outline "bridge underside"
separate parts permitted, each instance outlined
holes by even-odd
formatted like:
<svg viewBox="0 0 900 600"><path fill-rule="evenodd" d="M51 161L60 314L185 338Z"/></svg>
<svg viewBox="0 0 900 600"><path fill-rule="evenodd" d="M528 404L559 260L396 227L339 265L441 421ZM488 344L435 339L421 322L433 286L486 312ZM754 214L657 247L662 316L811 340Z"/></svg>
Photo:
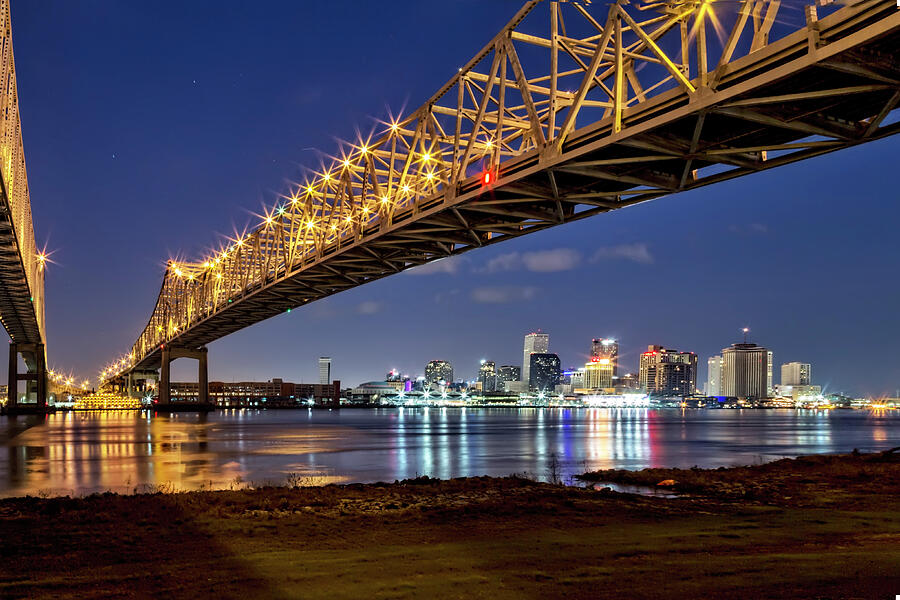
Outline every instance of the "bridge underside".
<svg viewBox="0 0 900 600"><path fill-rule="evenodd" d="M282 312L409 268L546 228L846 148L899 132L900 123L887 124L900 100L900 65L896 58L900 42L900 13L890 3L882 3L883 11L841 24L840 43L821 44L818 30L802 30L710 73L707 85L697 81L697 94L674 88L623 112L621 128L615 128L611 117L571 133L559 149L551 144L502 163L496 184L484 187L477 178L468 178L454 191L425 200L385 222L372 224L357 241L323 251L323 256L272 273L268 280L249 288L224 309L202 318L167 343L193 349ZM140 357L132 369L158 368L162 356L159 347ZM823 29L822 39L833 33Z"/></svg>

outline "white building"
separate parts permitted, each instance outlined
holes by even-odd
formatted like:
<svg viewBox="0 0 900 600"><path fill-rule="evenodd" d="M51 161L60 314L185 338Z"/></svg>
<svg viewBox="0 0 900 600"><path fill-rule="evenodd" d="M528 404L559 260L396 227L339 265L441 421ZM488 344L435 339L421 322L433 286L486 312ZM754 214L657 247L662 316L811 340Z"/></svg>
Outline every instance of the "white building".
<svg viewBox="0 0 900 600"><path fill-rule="evenodd" d="M549 335L545 333L541 333L540 331L527 334L524 339L523 358L523 364L521 374L521 381L528 383L530 380L530 356L534 353L549 353Z"/></svg>
<svg viewBox="0 0 900 600"><path fill-rule="evenodd" d="M733 397L749 399L759 399L769 397L768 383L770 370L768 364L769 351L765 348L752 343L737 343L723 350L723 395Z"/></svg>
<svg viewBox="0 0 900 600"><path fill-rule="evenodd" d="M721 396L723 387L723 362L721 354L708 358L708 371L705 392L707 396Z"/></svg>
<svg viewBox="0 0 900 600"><path fill-rule="evenodd" d="M781 382L782 386L792 386L797 385L806 386L811 384L811 365L807 363L791 362L781 365Z"/></svg>
<svg viewBox="0 0 900 600"><path fill-rule="evenodd" d="M331 357L320 357L318 362L319 372L319 384L328 385L331 381Z"/></svg>

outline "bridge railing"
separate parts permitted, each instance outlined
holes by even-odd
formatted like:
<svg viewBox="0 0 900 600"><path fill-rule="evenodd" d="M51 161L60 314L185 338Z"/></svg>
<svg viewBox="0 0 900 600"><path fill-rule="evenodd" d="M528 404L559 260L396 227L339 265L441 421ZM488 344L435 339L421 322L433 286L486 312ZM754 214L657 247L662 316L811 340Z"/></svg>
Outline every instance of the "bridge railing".
<svg viewBox="0 0 900 600"><path fill-rule="evenodd" d="M0 0L0 175L2 179L4 202L8 208L37 321L41 339L45 339L43 261L37 247L33 228L28 180L26 170L18 101L16 75L12 44L9 0Z"/></svg>
<svg viewBox="0 0 900 600"><path fill-rule="evenodd" d="M501 32L426 102L411 114L385 122L383 132L342 146L339 155L278 203L253 232L232 239L197 262L170 261L153 314L130 353L101 374L106 377L125 369L196 324L276 280L292 276L351 245L359 244L414 220L421 213L477 187L504 183L505 176L577 145L584 132L609 136L621 135L629 127L739 81L746 65L753 65L752 55L787 35L813 27L817 18L836 8L794 7L794 14L784 10L779 0L741 0L732 2L678 1L602 6L604 13L576 2L547 2L549 19L527 20L538 2L528 2ZM448 256L456 243L472 243L464 223L449 222L439 237L431 227L427 240L441 242ZM320 293L315 275L298 279L314 296ZM582 202L601 206L606 200L586 194ZM416 241L417 230L410 225L400 235ZM789 57L773 55L770 68ZM411 255L407 267L424 261ZM530 190L510 185L527 198ZM481 204L488 213L492 201L488 200ZM521 219L532 218L525 210Z"/></svg>

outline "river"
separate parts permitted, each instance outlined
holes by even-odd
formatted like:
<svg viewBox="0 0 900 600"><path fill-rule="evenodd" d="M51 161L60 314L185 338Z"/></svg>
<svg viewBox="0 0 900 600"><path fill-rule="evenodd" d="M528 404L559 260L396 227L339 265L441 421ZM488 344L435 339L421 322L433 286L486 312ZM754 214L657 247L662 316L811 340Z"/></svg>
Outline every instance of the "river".
<svg viewBox="0 0 900 600"><path fill-rule="evenodd" d="M600 468L708 467L750 464L801 454L880 450L900 445L900 411L872 411L617 409L394 408L325 410L229 410L205 414L153 415L147 412L59 413L46 416L0 417L0 497L31 495L79 495L110 490L116 492L224 488L284 482L289 477L302 484L390 481L424 475L441 478L526 473L544 479L555 454L564 476Z"/></svg>

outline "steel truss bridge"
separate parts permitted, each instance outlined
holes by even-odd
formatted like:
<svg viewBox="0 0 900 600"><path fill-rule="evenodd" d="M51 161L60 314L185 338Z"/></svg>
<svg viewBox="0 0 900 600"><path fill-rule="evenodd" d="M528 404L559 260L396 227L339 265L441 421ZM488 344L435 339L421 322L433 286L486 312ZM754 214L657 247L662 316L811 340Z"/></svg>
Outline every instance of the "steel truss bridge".
<svg viewBox="0 0 900 600"><path fill-rule="evenodd" d="M44 310L44 256L37 249L32 219L30 197L25 163L12 43L9 0L0 0L0 319L11 340L9 356L8 407L14 410L19 400L18 381L27 380L27 393L36 396L36 405L40 408L46 405L47 387ZM24 358L28 373L18 374L18 354Z"/></svg>
<svg viewBox="0 0 900 600"><path fill-rule="evenodd" d="M492 40L416 111L387 124L379 136L346 145L331 163L274 207L255 230L193 262L169 262L151 319L130 351L103 372L101 380L114 384L161 367L160 402L168 401L168 364L174 353L202 358L201 382L205 381L205 343L316 300L419 265L543 229L865 143L900 131L891 114L900 102L900 13L894 0L862 0L848 5L788 6L778 0L621 2L606 6L587 6L577 2L528 2Z"/></svg>

